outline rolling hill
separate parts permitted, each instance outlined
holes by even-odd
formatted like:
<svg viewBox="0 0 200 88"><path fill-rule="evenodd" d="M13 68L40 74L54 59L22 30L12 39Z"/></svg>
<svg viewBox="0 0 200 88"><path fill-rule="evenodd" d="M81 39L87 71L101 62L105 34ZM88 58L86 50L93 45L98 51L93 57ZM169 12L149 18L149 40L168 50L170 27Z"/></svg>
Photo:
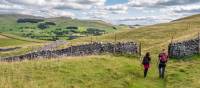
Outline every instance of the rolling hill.
<svg viewBox="0 0 200 88"><path fill-rule="evenodd" d="M0 57L14 56L23 54L34 50L38 48L43 46L43 45L47 43L47 41L38 40L27 38L21 37L14 35L4 33L0 33L0 49L6 49L13 48L17 48L17 49L6 51L2 52L4 51L0 51Z"/></svg>
<svg viewBox="0 0 200 88"><path fill-rule="evenodd" d="M47 18L37 17L28 15L14 14L0 14L0 22L1 20L0 27L0 32L9 33L15 35L37 39L46 40L68 39L72 39L85 36L92 35L100 35L104 34L100 31L104 31L106 33L112 32L117 30L117 27L109 23L103 22L105 21L93 20L82 20L69 18L65 17ZM89 28L94 30L91 31L93 32L88 31ZM39 20L41 21L36 21Z"/></svg>
<svg viewBox="0 0 200 88"><path fill-rule="evenodd" d="M158 78L157 65L157 55L161 50L163 48L167 48L169 43L192 38L196 36L200 30L200 19L200 15L196 15L190 17L167 23L158 24L139 28L133 30L129 30L119 31L114 33L104 34L106 35L96 37L93 41L106 41L108 42L115 41L115 35L118 42L119 41L136 41L142 43L142 48L143 54L148 51L151 52L152 59L152 65L150 71L147 78L145 79L142 77L143 71L139 58L130 56L103 55L90 56L78 57L69 57L57 58L54 60L46 60L28 61L12 63L7 63L1 62L0 67L1 71L0 84L1 87L18 88L23 88L30 87L35 88L39 87L46 88L56 88L54 87L63 88L184 88L198 88L200 80L199 79L199 69L200 57L196 56L188 58L181 60L170 60L167 67L167 73L166 79L162 80ZM78 43L89 42L91 41L91 37L86 37L69 41L75 44Z"/></svg>

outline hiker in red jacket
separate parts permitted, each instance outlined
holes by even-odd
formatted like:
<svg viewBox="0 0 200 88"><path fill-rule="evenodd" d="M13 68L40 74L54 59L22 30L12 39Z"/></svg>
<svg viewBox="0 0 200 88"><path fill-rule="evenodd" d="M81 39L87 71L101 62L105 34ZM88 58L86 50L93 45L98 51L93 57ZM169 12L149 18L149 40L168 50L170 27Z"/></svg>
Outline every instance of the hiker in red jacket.
<svg viewBox="0 0 200 88"><path fill-rule="evenodd" d="M151 56L150 58L150 54L151 53L147 52L143 59L142 63L144 67L144 78L146 78L148 70L150 66Z"/></svg>
<svg viewBox="0 0 200 88"><path fill-rule="evenodd" d="M159 71L159 76L160 78L164 78L164 76L166 64L168 60L168 55L165 51L165 49L163 49L161 53L160 53L158 57L159 57L159 67L158 65Z"/></svg>

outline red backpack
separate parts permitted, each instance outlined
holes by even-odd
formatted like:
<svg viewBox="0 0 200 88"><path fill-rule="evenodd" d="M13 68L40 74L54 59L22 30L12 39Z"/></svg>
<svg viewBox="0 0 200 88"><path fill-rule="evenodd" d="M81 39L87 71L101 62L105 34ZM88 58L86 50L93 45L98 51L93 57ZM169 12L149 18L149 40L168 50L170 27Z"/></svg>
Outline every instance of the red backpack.
<svg viewBox="0 0 200 88"><path fill-rule="evenodd" d="M166 63L168 59L168 58L167 54L163 53L162 52L159 56L160 61L164 63Z"/></svg>

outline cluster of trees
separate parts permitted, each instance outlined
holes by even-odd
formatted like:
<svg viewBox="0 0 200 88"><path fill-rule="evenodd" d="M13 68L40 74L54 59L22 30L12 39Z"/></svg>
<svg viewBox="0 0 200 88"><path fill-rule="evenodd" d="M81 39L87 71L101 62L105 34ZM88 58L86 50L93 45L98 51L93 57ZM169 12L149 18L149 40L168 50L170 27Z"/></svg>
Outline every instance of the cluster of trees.
<svg viewBox="0 0 200 88"><path fill-rule="evenodd" d="M49 25L56 25L56 23L52 22L44 22L46 23L42 23L38 24L38 28L42 29L46 29L49 28Z"/></svg>
<svg viewBox="0 0 200 88"><path fill-rule="evenodd" d="M56 23L52 22L45 22L45 24L52 25L56 25Z"/></svg>
<svg viewBox="0 0 200 88"><path fill-rule="evenodd" d="M69 26L67 27L66 28L66 29L73 30L78 30L78 27L73 26Z"/></svg>
<svg viewBox="0 0 200 88"><path fill-rule="evenodd" d="M103 30L96 28L88 28L84 31L80 31L79 28L80 27L74 26L68 26L65 28L56 28L55 30L51 30L39 31L37 33L34 31L26 31L26 32L22 29L36 29L36 26L35 28L26 26L24 27L19 27L20 30L21 28L21 32L23 32L22 36L33 38L47 40L56 40L60 38L61 37L65 37L65 38L70 40L75 39L79 37L82 37L84 35L92 35L96 36L104 34L107 31ZM57 24L53 22L40 22L42 23L38 23L37 28L42 29L42 30L45 29L50 28L51 24L53 26ZM18 21L23 23L24 22L32 22L34 23L42 21L43 20L29 19L18 19ZM79 34L81 35L76 35ZM11 28L10 30L12 30Z"/></svg>
<svg viewBox="0 0 200 88"><path fill-rule="evenodd" d="M45 21L42 19L36 19L26 18L22 18L24 19L19 19L18 18L17 23L37 23Z"/></svg>
<svg viewBox="0 0 200 88"><path fill-rule="evenodd" d="M38 28L42 29L46 29L49 28L49 25L45 23L40 23L39 25L38 23Z"/></svg>
<svg viewBox="0 0 200 88"><path fill-rule="evenodd" d="M101 30L96 28L88 28L86 32L88 34L96 36L100 35L105 34L106 31L105 30Z"/></svg>

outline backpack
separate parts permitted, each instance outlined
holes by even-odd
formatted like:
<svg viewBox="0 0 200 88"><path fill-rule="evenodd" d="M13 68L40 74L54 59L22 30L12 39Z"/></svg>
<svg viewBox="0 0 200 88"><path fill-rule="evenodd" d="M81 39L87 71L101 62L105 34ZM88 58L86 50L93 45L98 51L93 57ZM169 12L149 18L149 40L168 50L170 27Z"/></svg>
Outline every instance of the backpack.
<svg viewBox="0 0 200 88"><path fill-rule="evenodd" d="M168 58L168 57L165 53L161 53L159 56L160 62L165 63L167 62Z"/></svg>
<svg viewBox="0 0 200 88"><path fill-rule="evenodd" d="M145 64L149 64L149 58L145 57L144 56L142 64L144 65Z"/></svg>

